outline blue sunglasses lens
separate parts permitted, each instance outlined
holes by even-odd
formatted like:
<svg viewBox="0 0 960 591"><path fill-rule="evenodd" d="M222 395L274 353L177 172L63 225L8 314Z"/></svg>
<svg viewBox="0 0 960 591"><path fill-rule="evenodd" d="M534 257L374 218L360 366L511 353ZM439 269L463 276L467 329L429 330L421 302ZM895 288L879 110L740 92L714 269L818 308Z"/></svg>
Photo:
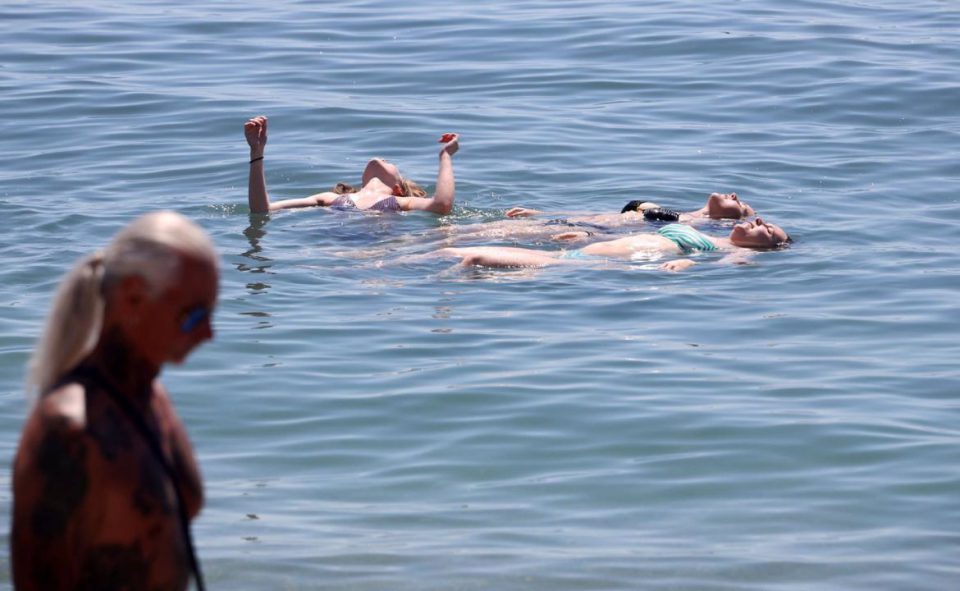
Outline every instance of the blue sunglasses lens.
<svg viewBox="0 0 960 591"><path fill-rule="evenodd" d="M192 331L210 316L210 309L203 306L199 306L187 312L181 324L180 329L182 333L188 333Z"/></svg>

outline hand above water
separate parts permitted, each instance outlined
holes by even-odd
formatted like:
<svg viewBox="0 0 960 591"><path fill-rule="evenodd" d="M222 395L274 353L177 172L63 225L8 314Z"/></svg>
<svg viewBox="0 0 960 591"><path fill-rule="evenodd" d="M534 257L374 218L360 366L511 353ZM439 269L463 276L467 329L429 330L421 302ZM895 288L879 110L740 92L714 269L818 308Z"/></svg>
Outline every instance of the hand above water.
<svg viewBox="0 0 960 591"><path fill-rule="evenodd" d="M244 132L246 140L251 150L251 157L257 157L262 156L267 140L267 128L268 120L266 116L257 116L248 120L244 125Z"/></svg>
<svg viewBox="0 0 960 591"><path fill-rule="evenodd" d="M444 133L439 140L440 143L444 144L439 152L441 156L445 153L452 156L459 150L459 135L455 133Z"/></svg>

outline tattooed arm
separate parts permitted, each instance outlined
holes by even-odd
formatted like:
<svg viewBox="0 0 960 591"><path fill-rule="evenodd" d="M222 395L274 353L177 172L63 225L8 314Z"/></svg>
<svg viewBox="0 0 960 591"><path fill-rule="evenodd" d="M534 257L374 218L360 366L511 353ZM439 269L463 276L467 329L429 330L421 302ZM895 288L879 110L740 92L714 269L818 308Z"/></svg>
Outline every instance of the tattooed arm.
<svg viewBox="0 0 960 591"><path fill-rule="evenodd" d="M89 461L92 443L85 429L85 413L82 388L74 384L49 394L38 401L25 427L15 461L13 481L14 496L11 543L11 551L14 585L17 590L75 589L81 574L78 564L85 538L85 526L81 509L88 499L91 480Z"/></svg>

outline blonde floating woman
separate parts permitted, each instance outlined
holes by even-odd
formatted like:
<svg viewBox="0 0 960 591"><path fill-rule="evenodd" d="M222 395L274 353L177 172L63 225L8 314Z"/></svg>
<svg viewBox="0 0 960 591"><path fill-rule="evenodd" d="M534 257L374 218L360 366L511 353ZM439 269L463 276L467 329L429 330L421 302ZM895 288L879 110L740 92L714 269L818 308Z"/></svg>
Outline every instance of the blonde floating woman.
<svg viewBox="0 0 960 591"><path fill-rule="evenodd" d="M244 126L245 137L250 148L250 168L248 188L248 202L251 213L267 213L285 209L325 206L384 212L424 210L443 216L451 212L455 196L455 182L451 157L459 150L459 135L451 133L444 134L439 141L443 144L439 153L439 166L435 194L430 196L416 183L403 177L395 165L385 160L376 158L369 161L363 173L359 190L340 182L331 191L318 193L304 198L271 201L267 192L264 164L264 152L267 141L268 118L263 115L248 119Z"/></svg>

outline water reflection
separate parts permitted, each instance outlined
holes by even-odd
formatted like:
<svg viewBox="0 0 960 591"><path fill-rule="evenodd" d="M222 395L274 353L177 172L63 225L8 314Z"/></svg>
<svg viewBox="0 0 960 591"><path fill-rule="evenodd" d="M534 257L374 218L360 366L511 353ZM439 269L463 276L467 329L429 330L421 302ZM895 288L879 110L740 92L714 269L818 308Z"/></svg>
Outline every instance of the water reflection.
<svg viewBox="0 0 960 591"><path fill-rule="evenodd" d="M240 255L252 262L248 264L243 262L236 264L237 270L244 272L265 274L274 274L269 270L273 265L272 259L262 255L261 241L268 233L263 229L269 220L268 216L250 214L250 224L243 232L251 247ZM264 329L271 328L275 325L270 321L271 316L268 312L256 310L252 311L240 312L241 316L248 316L257 319L254 329ZM270 283L260 280L246 283L246 288L252 295L265 294L271 287Z"/></svg>
<svg viewBox="0 0 960 591"><path fill-rule="evenodd" d="M431 332L439 334L449 334L453 332L453 328L449 325L454 313L454 305L456 302L456 292L444 292L438 304L434 306L434 311L431 317L435 320L439 321L440 327L431 328Z"/></svg>
<svg viewBox="0 0 960 591"><path fill-rule="evenodd" d="M271 314L261 311L247 311L238 313L243 316L248 316L260 319L253 328L256 329L264 329L273 327L275 325L268 319L271 318Z"/></svg>
<svg viewBox="0 0 960 591"><path fill-rule="evenodd" d="M252 261L250 264L240 262L237 266L237 270L244 272L270 274L273 263L272 259L262 255L261 240L268 234L263 228L269 220L269 216L250 214L250 224L243 232L251 247L240 255ZM254 281L246 284L247 289L253 294L265 293L272 285L263 281Z"/></svg>

